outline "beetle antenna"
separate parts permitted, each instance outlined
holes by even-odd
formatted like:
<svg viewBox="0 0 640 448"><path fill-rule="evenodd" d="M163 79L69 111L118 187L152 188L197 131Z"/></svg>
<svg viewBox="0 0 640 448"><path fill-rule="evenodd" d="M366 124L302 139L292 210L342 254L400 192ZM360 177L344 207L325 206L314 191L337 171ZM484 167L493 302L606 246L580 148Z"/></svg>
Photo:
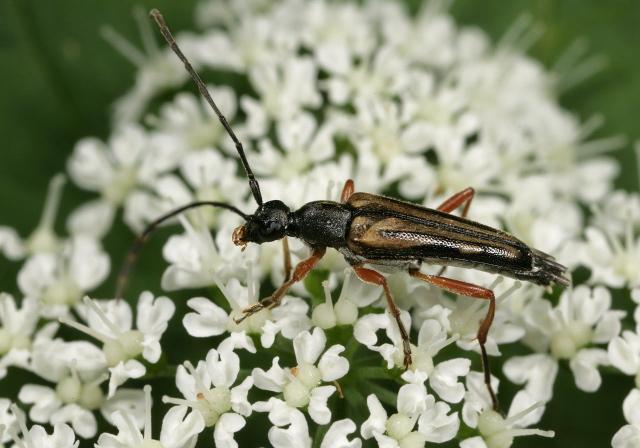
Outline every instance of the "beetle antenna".
<svg viewBox="0 0 640 448"><path fill-rule="evenodd" d="M175 53L183 63L186 69L195 82L202 95L207 101L218 117L221 123L235 144L236 148L246 172L249 180L249 184L254 198L258 205L261 206L263 202L258 182L255 178L246 158L242 144L236 136L229 124L227 120L222 114L214 101L210 95L205 85L188 60L184 55L178 46L166 24L162 15L157 9L152 9L149 16L157 22L161 32Z"/></svg>
<svg viewBox="0 0 640 448"><path fill-rule="evenodd" d="M162 223L189 209L196 208L202 206L212 206L225 208L241 216L245 221L249 221L251 217L230 204L211 201L196 201L173 210L157 219L148 225L144 231L138 236L133 246L129 252L121 269L118 277L116 291L116 299L120 300L125 287L128 281L130 273L137 258L138 254L149 235Z"/></svg>

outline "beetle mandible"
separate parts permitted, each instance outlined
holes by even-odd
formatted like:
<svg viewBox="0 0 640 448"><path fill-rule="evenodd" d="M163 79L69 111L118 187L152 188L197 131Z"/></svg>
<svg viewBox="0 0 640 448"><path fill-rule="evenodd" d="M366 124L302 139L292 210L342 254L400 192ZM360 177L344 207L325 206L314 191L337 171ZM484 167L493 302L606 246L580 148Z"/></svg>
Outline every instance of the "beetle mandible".
<svg viewBox="0 0 640 448"><path fill-rule="evenodd" d="M563 274L568 270L548 255L531 247L507 233L465 218L475 193L471 187L455 194L434 210L412 203L374 194L356 193L352 179L345 183L340 202L326 201L313 201L292 212L280 199L263 202L259 186L246 158L243 147L210 95L201 79L178 47L160 12L155 9L150 12L168 43L180 59L234 143L247 175L252 194L258 206L254 214L246 214L230 204L211 201L194 202L174 210L152 222L136 241L123 266L118 282L116 297L120 297L136 256L146 238L159 224L189 209L206 205L225 208L241 216L247 222L233 231L233 243L243 248L249 243L261 244L291 237L298 238L312 250L310 256L298 263L282 284L272 295L245 309L239 322L263 309L276 307L293 284L304 279L324 255L328 247L338 250L362 281L383 287L390 313L396 321L403 341L404 364L407 368L412 362L409 335L400 318L400 313L382 273L364 266L369 265L386 272L405 271L411 276L452 293L489 301L489 308L476 336L481 350L484 378L495 410L499 410L498 400L490 384L490 370L485 344L495 313L495 295L490 289L439 275L429 275L419 272L422 263L475 269L498 274L544 286L554 283L566 287L571 283ZM449 213L464 205L460 218Z"/></svg>

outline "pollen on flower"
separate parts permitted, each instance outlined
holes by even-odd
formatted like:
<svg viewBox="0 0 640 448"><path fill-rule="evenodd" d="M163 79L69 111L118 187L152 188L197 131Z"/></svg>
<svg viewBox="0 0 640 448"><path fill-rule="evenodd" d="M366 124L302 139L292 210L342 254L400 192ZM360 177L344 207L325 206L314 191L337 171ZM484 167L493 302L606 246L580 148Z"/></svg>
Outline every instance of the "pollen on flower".
<svg viewBox="0 0 640 448"><path fill-rule="evenodd" d="M196 409L202 414L205 422L205 426L212 426L217 423L221 415L231 409L231 393L229 389L225 387L217 387L205 391L198 394L198 405L193 407ZM166 400L166 402L171 402L170 400Z"/></svg>

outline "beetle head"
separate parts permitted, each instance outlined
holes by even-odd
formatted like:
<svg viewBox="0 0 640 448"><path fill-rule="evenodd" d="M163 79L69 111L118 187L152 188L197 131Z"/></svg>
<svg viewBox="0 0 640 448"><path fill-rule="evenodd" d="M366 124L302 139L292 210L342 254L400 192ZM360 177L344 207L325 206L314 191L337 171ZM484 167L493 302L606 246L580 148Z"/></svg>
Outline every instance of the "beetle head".
<svg viewBox="0 0 640 448"><path fill-rule="evenodd" d="M265 203L260 206L254 215L249 216L247 223L235 229L233 235L233 243L238 246L243 246L243 250L249 242L260 244L281 239L285 236L289 220L290 209L281 201L277 200L273 200Z"/></svg>

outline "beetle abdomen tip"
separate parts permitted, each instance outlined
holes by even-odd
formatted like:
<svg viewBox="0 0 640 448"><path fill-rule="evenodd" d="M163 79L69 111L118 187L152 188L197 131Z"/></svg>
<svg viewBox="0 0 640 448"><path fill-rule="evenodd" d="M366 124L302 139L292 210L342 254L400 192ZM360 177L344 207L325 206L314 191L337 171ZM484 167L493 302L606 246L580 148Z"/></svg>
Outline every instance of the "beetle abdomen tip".
<svg viewBox="0 0 640 448"><path fill-rule="evenodd" d="M568 269L559 263L558 264L552 256L532 248L533 258L533 268L530 272L522 273L521 279L529 281L540 285L547 286L553 283L565 287L569 286L571 283L570 279L564 276Z"/></svg>

